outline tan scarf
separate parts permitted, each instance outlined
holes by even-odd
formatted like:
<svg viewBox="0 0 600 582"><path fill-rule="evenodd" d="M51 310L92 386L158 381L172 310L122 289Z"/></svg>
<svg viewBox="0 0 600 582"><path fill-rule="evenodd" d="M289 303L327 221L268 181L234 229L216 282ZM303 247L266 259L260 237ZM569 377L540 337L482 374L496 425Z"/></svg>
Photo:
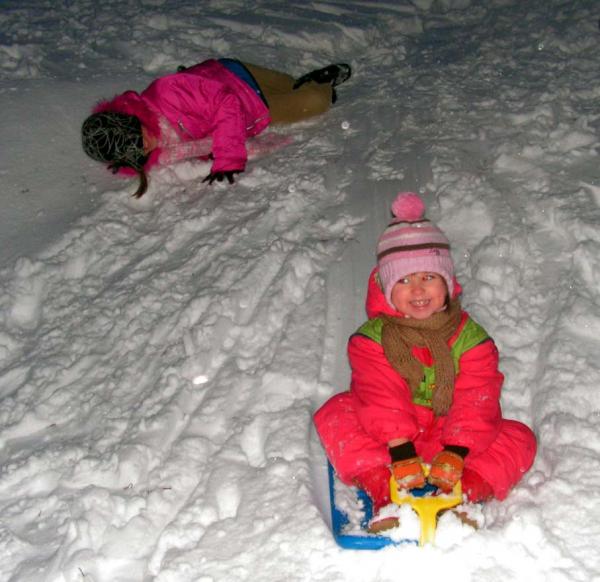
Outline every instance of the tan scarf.
<svg viewBox="0 0 600 582"><path fill-rule="evenodd" d="M424 373L423 364L412 355L411 348L416 346L428 348L434 361L435 383L432 400L433 413L437 416L446 415L452 403L455 377L454 361L447 343L456 331L461 320L461 307L459 299L453 299L446 310L435 314L424 320L383 315L382 344L386 356L395 370L407 380L414 396L423 379Z"/></svg>

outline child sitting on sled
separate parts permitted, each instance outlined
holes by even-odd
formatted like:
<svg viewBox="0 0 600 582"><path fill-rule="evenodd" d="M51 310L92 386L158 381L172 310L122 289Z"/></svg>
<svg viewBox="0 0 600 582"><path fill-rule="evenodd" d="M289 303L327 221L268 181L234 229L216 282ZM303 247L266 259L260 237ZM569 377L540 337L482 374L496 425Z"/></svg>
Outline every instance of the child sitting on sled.
<svg viewBox="0 0 600 582"><path fill-rule="evenodd" d="M336 99L336 87L351 77L351 67L345 63L334 64L310 72L296 79L288 74L228 58L208 60L187 68L179 67L178 72L155 79L143 92L128 91L97 105L82 125L82 142L85 153L93 159L107 164L110 170L139 176L140 184L134 196L140 198L147 189L147 170L156 165L206 155L206 138L212 138L212 169L204 180L211 184L215 181L234 183L234 175L244 171L247 158L245 143L247 138L258 135L270 124L294 123L324 113Z"/></svg>
<svg viewBox="0 0 600 582"><path fill-rule="evenodd" d="M400 489L419 488L427 482L448 493L460 479L468 501L481 502L494 498L502 500L533 463L537 442L532 431L522 423L503 418L499 402L503 376L498 369L498 351L492 339L461 307L459 296L461 289L456 280L448 240L441 230L424 217L424 203L415 193L401 193L392 204L393 220L380 237L377 247L377 266L370 275L366 304L368 319L349 339L348 352L352 373L350 390L333 396L315 413L314 422L328 457L341 481L364 490L373 502L374 517L368 529L374 532L396 526L398 519L378 517L378 512L390 502L390 474ZM430 464L429 476L425 478L422 463Z"/></svg>

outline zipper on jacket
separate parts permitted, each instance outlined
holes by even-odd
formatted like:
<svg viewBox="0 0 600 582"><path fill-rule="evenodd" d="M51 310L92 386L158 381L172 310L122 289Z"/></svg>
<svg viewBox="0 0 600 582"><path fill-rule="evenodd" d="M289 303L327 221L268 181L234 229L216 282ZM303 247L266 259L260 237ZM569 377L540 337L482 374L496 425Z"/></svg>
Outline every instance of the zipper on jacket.
<svg viewBox="0 0 600 582"><path fill-rule="evenodd" d="M193 138L195 138L195 137L192 133L188 131L181 120L178 120L177 122L178 126L182 132Z"/></svg>
<svg viewBox="0 0 600 582"><path fill-rule="evenodd" d="M256 126L257 124L267 118L268 118L268 114L263 116L262 116L257 119L251 124L246 127L246 130L249 130Z"/></svg>

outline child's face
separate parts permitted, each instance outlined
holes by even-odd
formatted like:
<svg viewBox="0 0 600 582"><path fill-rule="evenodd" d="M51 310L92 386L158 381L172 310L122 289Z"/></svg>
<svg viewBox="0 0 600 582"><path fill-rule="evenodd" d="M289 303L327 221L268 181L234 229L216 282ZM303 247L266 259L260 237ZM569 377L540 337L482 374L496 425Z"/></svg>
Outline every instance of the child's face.
<svg viewBox="0 0 600 582"><path fill-rule="evenodd" d="M446 302L447 288L444 278L440 274L429 272L417 272L400 279L394 286L391 293L391 300L395 308L406 316L421 320L426 319L443 308Z"/></svg>

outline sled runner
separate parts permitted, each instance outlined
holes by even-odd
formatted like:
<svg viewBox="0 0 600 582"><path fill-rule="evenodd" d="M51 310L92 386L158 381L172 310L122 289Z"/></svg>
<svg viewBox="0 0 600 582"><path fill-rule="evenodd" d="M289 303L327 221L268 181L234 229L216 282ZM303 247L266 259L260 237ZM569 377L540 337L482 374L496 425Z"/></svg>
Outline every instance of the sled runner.
<svg viewBox="0 0 600 582"><path fill-rule="evenodd" d="M338 545L346 549L365 550L378 550L390 545L413 544L422 546L434 542L437 518L440 511L454 507L462 502L462 493L460 481L450 494L437 495L437 488L429 484L424 487L407 492L398 490L392 476L390 483L392 501L398 505L409 504L418 516L420 523L420 535L418 539L409 537L397 539L384 534L370 534L366 528L373 515L371 500L363 491L345 486L337 478L331 463L328 463L328 473L333 535ZM354 503L349 499L353 494Z"/></svg>

